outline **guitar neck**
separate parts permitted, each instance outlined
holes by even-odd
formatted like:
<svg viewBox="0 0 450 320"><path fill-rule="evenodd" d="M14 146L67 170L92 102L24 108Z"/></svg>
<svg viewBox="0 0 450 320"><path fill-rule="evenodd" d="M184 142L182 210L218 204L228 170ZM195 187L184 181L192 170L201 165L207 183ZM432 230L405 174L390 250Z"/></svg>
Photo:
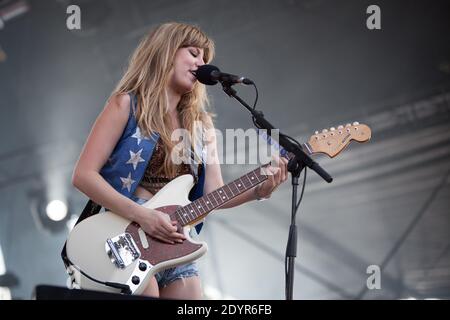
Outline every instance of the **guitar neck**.
<svg viewBox="0 0 450 320"><path fill-rule="evenodd" d="M212 192L194 201L187 205L176 210L177 217L182 226L189 225L194 223L202 219L212 211L222 206L229 201L239 195L261 183L267 179L267 176L261 173L261 170L264 166L258 168ZM313 154L311 146L307 143L303 143L302 146L303 151L309 155ZM290 159L294 155L288 151L286 158Z"/></svg>
<svg viewBox="0 0 450 320"><path fill-rule="evenodd" d="M207 194L185 206L179 208L176 212L178 220L182 226L192 224L204 218L207 214L223 205L232 199L266 180L268 176L262 174L261 170L264 166L258 168L212 192Z"/></svg>

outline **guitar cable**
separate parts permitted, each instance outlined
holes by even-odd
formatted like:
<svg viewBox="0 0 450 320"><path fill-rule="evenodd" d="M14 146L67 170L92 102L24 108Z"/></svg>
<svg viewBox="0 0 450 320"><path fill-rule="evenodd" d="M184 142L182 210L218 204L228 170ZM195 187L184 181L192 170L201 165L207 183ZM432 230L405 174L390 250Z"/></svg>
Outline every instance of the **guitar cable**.
<svg viewBox="0 0 450 320"><path fill-rule="evenodd" d="M132 293L130 288L129 285L123 284L122 283L110 282L101 281L90 276L83 271L82 272L81 268L76 265L66 256L65 255L64 259L68 262L69 266L72 266L77 270L83 275L92 281L103 285L106 286L118 289L120 289L122 294L130 294ZM70 277L74 274L68 273Z"/></svg>

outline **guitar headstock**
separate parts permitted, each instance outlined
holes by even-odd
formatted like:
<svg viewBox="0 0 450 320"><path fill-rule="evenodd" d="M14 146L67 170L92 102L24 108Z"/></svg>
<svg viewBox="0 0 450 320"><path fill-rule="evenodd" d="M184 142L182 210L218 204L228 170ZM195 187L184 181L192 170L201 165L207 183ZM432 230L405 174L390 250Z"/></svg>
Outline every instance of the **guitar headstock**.
<svg viewBox="0 0 450 320"><path fill-rule="evenodd" d="M314 135L310 138L308 142L311 149L312 153L323 153L332 158L339 154L352 140L362 143L368 141L371 137L371 129L366 125L355 122L352 124L346 124L345 126L341 125L336 128L332 127L328 129L324 129L319 133L317 130Z"/></svg>

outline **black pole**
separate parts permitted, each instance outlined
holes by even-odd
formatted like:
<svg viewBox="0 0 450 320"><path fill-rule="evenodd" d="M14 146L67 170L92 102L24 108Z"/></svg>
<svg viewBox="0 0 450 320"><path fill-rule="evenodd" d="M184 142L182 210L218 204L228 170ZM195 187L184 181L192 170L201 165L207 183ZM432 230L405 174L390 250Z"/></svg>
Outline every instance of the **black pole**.
<svg viewBox="0 0 450 320"><path fill-rule="evenodd" d="M291 174L292 193L291 214L291 224L290 224L288 240L286 250L286 256L287 262L286 269L286 300L293 300L293 285L294 281L295 259L297 255L297 244L298 242L296 221L297 201L298 187L299 183L298 182L301 171L304 169L304 166L298 165L298 162L294 161L290 161L288 164L288 169Z"/></svg>
<svg viewBox="0 0 450 320"><path fill-rule="evenodd" d="M295 223L295 209L297 201L298 176L292 176L292 203L291 222L286 250L287 267L286 274L286 300L293 300L293 289L294 277L295 263L295 259L297 255L297 227Z"/></svg>
<svg viewBox="0 0 450 320"><path fill-rule="evenodd" d="M286 300L293 300L293 290L295 263L295 259L297 255L297 227L295 221L297 206L297 201L298 181L301 171L307 166L313 170L325 180L329 183L332 181L332 177L317 163L310 158L300 147L289 140L280 132L279 139L279 144L289 152L295 155L289 160L288 167L288 171L291 172L292 180L292 197L291 222L286 250ZM261 129L266 129L269 136L271 135L271 130L275 128L265 119L262 112L252 108L236 94L236 91L231 87L233 83L222 81L221 84L226 94L240 102L253 116L255 124Z"/></svg>

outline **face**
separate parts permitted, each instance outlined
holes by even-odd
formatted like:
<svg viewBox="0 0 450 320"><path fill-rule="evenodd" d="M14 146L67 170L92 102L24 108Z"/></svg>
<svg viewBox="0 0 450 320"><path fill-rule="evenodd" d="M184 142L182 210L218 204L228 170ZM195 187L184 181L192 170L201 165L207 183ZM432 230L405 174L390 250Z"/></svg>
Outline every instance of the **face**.
<svg viewBox="0 0 450 320"><path fill-rule="evenodd" d="M203 60L203 49L195 47L185 47L177 50L174 61L172 70L170 72L170 76L169 85L173 88L176 93L183 94L192 91L197 80L193 73L200 66L205 64Z"/></svg>

